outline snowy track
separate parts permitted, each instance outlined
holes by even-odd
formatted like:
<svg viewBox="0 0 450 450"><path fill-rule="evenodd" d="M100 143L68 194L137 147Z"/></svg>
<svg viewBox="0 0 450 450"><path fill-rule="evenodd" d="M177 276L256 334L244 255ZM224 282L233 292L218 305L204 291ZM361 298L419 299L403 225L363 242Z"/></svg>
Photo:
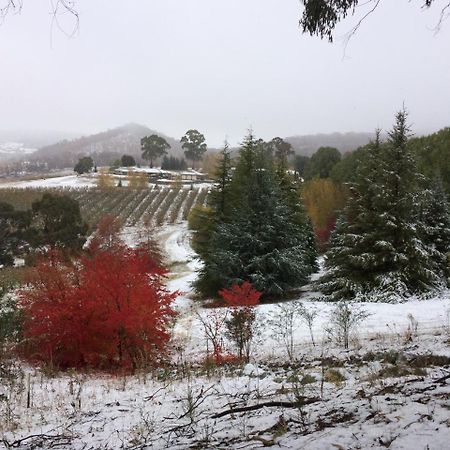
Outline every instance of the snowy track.
<svg viewBox="0 0 450 450"><path fill-rule="evenodd" d="M195 279L195 272L201 265L190 245L190 233L187 229L187 223L164 226L158 236L172 272L167 285L170 290L177 290L181 293L176 302L175 307L180 314L175 330L176 336L184 338L187 347L186 352L194 358L202 358L204 351L204 342L201 324L198 318L198 314L204 315L208 314L208 310L204 310L198 302L192 300L193 294L191 284ZM371 339L378 335L403 335L411 324L411 317L418 321L418 333L428 333L444 328L450 319L450 291L446 291L438 298L434 298L427 300L412 300L406 303L397 304L377 303L367 303L361 305L370 315L361 325L358 334L359 338ZM318 313L313 325L314 336L319 340L325 337L328 324L335 305L314 300L317 295L312 292L307 292L302 295L305 306L311 309L315 309ZM259 357L266 355L281 356L283 352L273 338L271 330L267 327L262 326L262 333L261 342L256 351L255 355ZM295 332L296 346L300 352L310 341L309 329L304 323L300 323ZM261 324L265 324L268 317L277 309L275 304L260 305L257 309Z"/></svg>

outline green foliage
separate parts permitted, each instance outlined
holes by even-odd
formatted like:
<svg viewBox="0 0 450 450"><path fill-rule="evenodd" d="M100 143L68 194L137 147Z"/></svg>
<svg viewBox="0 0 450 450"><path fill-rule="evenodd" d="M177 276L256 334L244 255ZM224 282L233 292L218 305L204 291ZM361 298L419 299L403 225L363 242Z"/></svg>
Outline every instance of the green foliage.
<svg viewBox="0 0 450 450"><path fill-rule="evenodd" d="M53 246L57 246L73 250L80 250L86 240L87 226L82 219L78 202L70 197L65 195L54 195L50 193L45 193L41 200L37 201L32 204L33 221L29 234L29 240L33 247L37 247L49 245Z"/></svg>
<svg viewBox="0 0 450 450"><path fill-rule="evenodd" d="M182 158L178 158L171 156L169 156L165 155L162 161L161 168L163 170L186 170L187 166L186 161Z"/></svg>
<svg viewBox="0 0 450 450"><path fill-rule="evenodd" d="M443 186L448 195L450 192L450 127L448 127L430 135L411 139L407 144L416 157L419 169L424 175L431 179L437 176L442 180Z"/></svg>
<svg viewBox="0 0 450 450"><path fill-rule="evenodd" d="M14 261L14 257L24 243L24 233L30 222L31 216L27 211L16 211L13 206L5 202L0 202L0 265L12 265Z"/></svg>
<svg viewBox="0 0 450 450"><path fill-rule="evenodd" d="M216 182L215 187L210 195L209 202L219 219L221 219L226 216L230 205L228 205L229 193L232 176L231 172L232 168L231 155L228 143L226 143L220 154L220 159L214 175Z"/></svg>
<svg viewBox="0 0 450 450"><path fill-rule="evenodd" d="M2 348L6 343L9 343L17 342L20 338L22 333L22 321L23 317L20 308L18 308L16 297L12 291L24 282L26 268L4 268L0 270L0 358L1 360Z"/></svg>
<svg viewBox="0 0 450 450"><path fill-rule="evenodd" d="M136 162L133 156L123 154L120 161L121 162L121 166L126 167L131 167L136 165Z"/></svg>
<svg viewBox="0 0 450 450"><path fill-rule="evenodd" d="M432 249L434 256L437 260L439 265L443 270L446 276L450 278L450 203L447 195L444 190L442 180L437 177L429 182L427 188L422 191L420 201L420 209L421 229L422 239L427 246Z"/></svg>
<svg viewBox="0 0 450 450"><path fill-rule="evenodd" d="M300 21L300 25L304 33L308 33L313 36L314 35L328 39L331 43L333 40L333 32L336 26L339 22L350 14L354 13L358 6L366 3L359 0L303 0L304 10ZM422 0L423 7L429 7L436 0ZM374 4L376 8L378 3Z"/></svg>
<svg viewBox="0 0 450 450"><path fill-rule="evenodd" d="M441 179L445 191L450 195L450 128L445 128L430 135L408 139L407 146L414 156L416 161L419 172L429 179L436 177ZM330 175L333 181L341 183L355 182L357 173L359 168L364 162L370 151L371 144L359 148L352 152L346 153L342 158L333 168ZM381 144L382 146L387 144Z"/></svg>
<svg viewBox="0 0 450 450"><path fill-rule="evenodd" d="M300 155L296 155L295 154L293 163L295 172L297 173L299 177L304 178L305 178L307 171L307 170L309 163L310 158L307 156Z"/></svg>
<svg viewBox="0 0 450 450"><path fill-rule="evenodd" d="M311 157L309 163L307 167L306 176L307 179L318 178L329 178L332 171L335 166L340 162L341 158L341 153L336 148L332 147L320 147Z"/></svg>
<svg viewBox="0 0 450 450"><path fill-rule="evenodd" d="M207 256L210 240L214 225L214 213L212 208L201 205L196 205L191 210L188 216L188 227L193 230L192 243L192 247L202 258Z"/></svg>
<svg viewBox="0 0 450 450"><path fill-rule="evenodd" d="M20 308L18 307L16 299L14 295L10 294L1 295L1 289L0 292L0 357L2 352L2 348L6 342L16 342L20 339L22 332L22 325L23 317Z"/></svg>
<svg viewBox="0 0 450 450"><path fill-rule="evenodd" d="M368 145L364 146L357 149L355 151L344 154L340 161L333 167L330 173L330 176L333 181L337 183L342 183L355 182L358 168L363 162L364 159L370 151L372 145Z"/></svg>
<svg viewBox="0 0 450 450"><path fill-rule="evenodd" d="M291 144L278 137L274 137L270 142L270 143L274 150L274 156L276 161L277 169L284 172L288 169L288 158L295 153L294 152Z"/></svg>
<svg viewBox="0 0 450 450"><path fill-rule="evenodd" d="M205 295L215 295L219 289L235 284L239 285L249 280L257 290L262 291L266 295L283 295L287 290L305 283L315 266L315 252L313 248L313 237L300 204L298 196L294 201L296 189L289 179L277 174L266 145L254 138L251 132L244 140L240 152L240 156L232 179L224 184L219 183L213 191L211 205L214 212L211 235L208 239L206 248L201 255L205 263L195 284L198 291ZM228 168L222 166L223 180L228 180Z"/></svg>
<svg viewBox="0 0 450 450"><path fill-rule="evenodd" d="M186 133L181 139L182 147L185 151L184 152L187 159L192 161L192 168L194 168L196 161L200 161L207 150L207 146L205 142L205 137L198 130L193 129L189 129Z"/></svg>
<svg viewBox="0 0 450 450"><path fill-rule="evenodd" d="M320 281L320 289L334 300L357 298L378 301L397 301L413 294L426 292L441 285L443 281L442 259L435 248L427 244L424 234L424 224L420 214L422 210L420 176L413 156L407 145L409 129L406 123L406 112L402 111L396 115L396 122L385 145L380 145L378 133L376 142L371 144L370 150L358 169L357 180L352 186L350 199L332 237L330 249L326 256L326 265L328 272Z"/></svg>
<svg viewBox="0 0 450 450"><path fill-rule="evenodd" d="M142 137L141 142L142 158L150 161L150 167L153 168L153 164L154 160L167 154L167 150L171 148L165 139L157 135L153 134L153 135Z"/></svg>
<svg viewBox="0 0 450 450"><path fill-rule="evenodd" d="M88 156L89 157L84 157L80 158L73 170L79 174L81 174L86 173L91 171L94 165L93 159L92 158Z"/></svg>

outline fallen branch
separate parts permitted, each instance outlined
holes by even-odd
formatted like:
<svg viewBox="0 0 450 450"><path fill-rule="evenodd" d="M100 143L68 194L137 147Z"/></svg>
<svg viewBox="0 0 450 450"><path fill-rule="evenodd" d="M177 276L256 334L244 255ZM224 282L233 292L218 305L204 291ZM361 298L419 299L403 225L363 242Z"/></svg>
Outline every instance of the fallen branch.
<svg viewBox="0 0 450 450"><path fill-rule="evenodd" d="M321 399L317 397L311 398L305 398L300 400L296 402L278 401L273 401L265 402L254 405L236 408L229 409L213 415L212 417L213 419L220 418L227 415L244 412L257 410L266 407L296 408L300 408L303 406L307 405L321 401Z"/></svg>
<svg viewBox="0 0 450 450"><path fill-rule="evenodd" d="M449 379L450 379L450 374L449 374L447 375L446 375L437 379L431 380L435 383L442 383Z"/></svg>
<svg viewBox="0 0 450 450"><path fill-rule="evenodd" d="M10 442L4 438L2 441L6 448L17 448L21 446L25 441L34 440L36 445L41 446L46 442L46 448L52 448L58 446L65 445L69 445L73 439L69 436L65 435L55 435L37 434L32 435Z"/></svg>

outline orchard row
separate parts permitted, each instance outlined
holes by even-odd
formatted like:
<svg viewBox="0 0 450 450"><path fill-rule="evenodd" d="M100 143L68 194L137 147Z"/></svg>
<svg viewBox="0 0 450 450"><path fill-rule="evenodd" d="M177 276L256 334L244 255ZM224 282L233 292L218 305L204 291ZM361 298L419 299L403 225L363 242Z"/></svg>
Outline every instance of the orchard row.
<svg viewBox="0 0 450 450"><path fill-rule="evenodd" d="M119 219L126 226L135 226L144 221L159 226L165 223L175 223L186 220L193 206L204 204L209 191L208 188L160 187L154 186L146 189L115 188L111 189L91 188L78 189L68 188L46 189L35 189L31 188L23 189L13 188L0 190L0 202L6 202L13 205L17 209L22 210L29 209L32 203L40 199L45 192L57 193L68 195L79 202L80 207L83 218L92 226L96 225L102 216L109 214Z"/></svg>

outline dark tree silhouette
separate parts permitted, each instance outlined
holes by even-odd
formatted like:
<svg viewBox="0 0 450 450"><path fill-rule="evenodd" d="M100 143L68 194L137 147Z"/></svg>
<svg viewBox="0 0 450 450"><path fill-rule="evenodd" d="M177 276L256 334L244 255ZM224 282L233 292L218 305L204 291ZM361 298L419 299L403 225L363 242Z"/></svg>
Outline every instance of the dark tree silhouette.
<svg viewBox="0 0 450 450"><path fill-rule="evenodd" d="M167 150L171 148L165 139L155 134L150 136L146 136L141 139L142 158L150 161L150 167L153 168L153 164L154 160L167 154Z"/></svg>
<svg viewBox="0 0 450 450"><path fill-rule="evenodd" d="M334 38L332 34L337 24L350 15L354 15L358 6L370 4L372 7L359 21L355 27L350 32L350 36L354 34L367 16L374 12L382 0L371 0L367 1L357 0L303 0L304 10L299 24L304 33L308 33L313 36L318 36L323 39L325 38L332 42ZM439 21L436 27L438 31L444 19L448 16L450 7L450 2L444 2L442 7ZM429 8L436 1L434 0L423 0L423 7Z"/></svg>

